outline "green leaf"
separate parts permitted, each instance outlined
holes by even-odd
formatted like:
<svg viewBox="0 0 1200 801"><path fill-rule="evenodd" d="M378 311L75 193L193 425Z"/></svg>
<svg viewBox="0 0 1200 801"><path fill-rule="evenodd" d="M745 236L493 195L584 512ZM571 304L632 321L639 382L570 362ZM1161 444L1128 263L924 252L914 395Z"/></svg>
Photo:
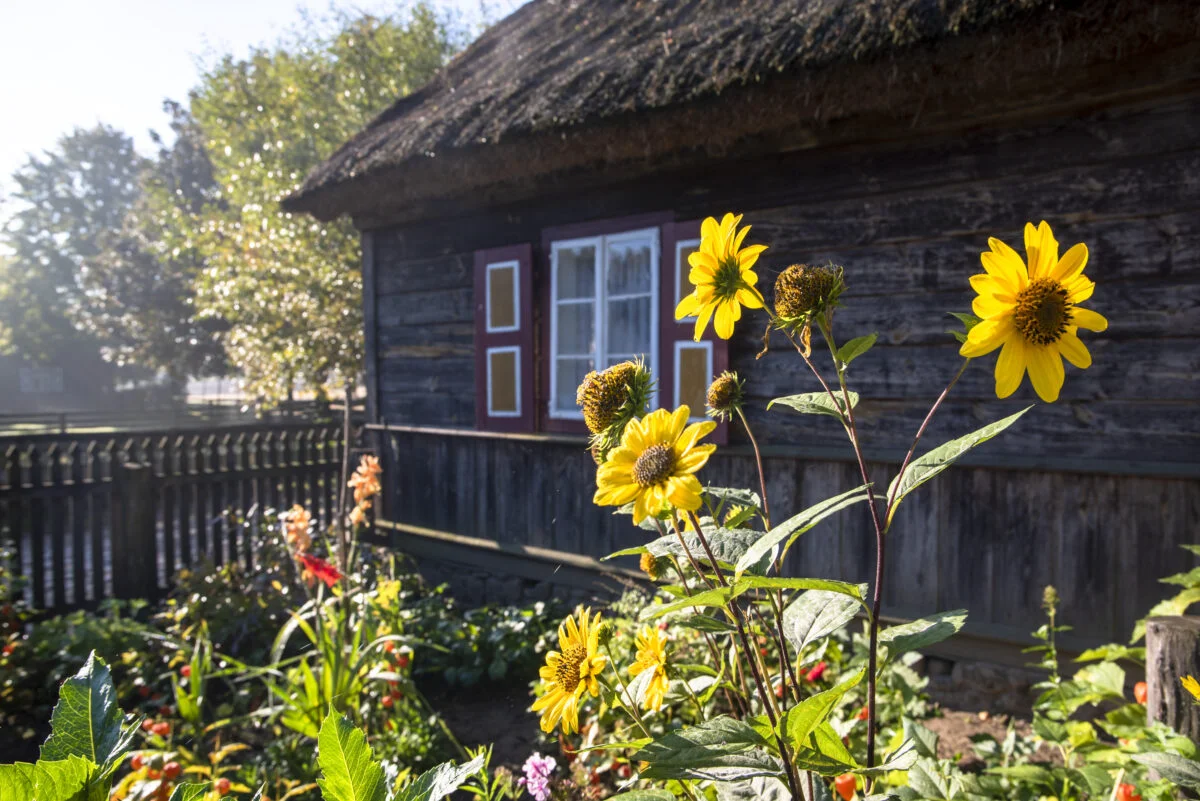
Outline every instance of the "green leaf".
<svg viewBox="0 0 1200 801"><path fill-rule="evenodd" d="M710 589L668 604L644 607L639 616L641 620L652 620L667 614L685 609L708 607L724 607L740 593L746 591L748 587L737 590L736 586L724 586Z"/></svg>
<svg viewBox="0 0 1200 801"><path fill-rule="evenodd" d="M788 710L779 723L779 730L786 743L790 746L796 748L809 746L808 739L819 726L824 723L846 692L861 682L865 674L865 668L859 670L832 688L806 698Z"/></svg>
<svg viewBox="0 0 1200 801"><path fill-rule="evenodd" d="M438 801L458 789L466 779L480 770L485 762L486 754L481 752L474 759L457 766L450 762L443 763L424 773L395 797L394 801Z"/></svg>
<svg viewBox="0 0 1200 801"><path fill-rule="evenodd" d="M857 768L854 772L867 776L874 776L886 774L892 771L902 771L910 769L918 760L917 745L916 741L912 739L907 739L896 750L885 756L883 763L870 768Z"/></svg>
<svg viewBox="0 0 1200 801"><path fill-rule="evenodd" d="M947 801L953 797L953 792L949 784L941 775L936 761L928 759L920 759L908 769L908 783L911 788L919 793L922 799L935 799L939 801Z"/></svg>
<svg viewBox="0 0 1200 801"><path fill-rule="evenodd" d="M738 579L734 584L736 597L751 589L782 590L821 590L841 593L862 602L862 585L828 579L770 577L751 575L746 575Z"/></svg>
<svg viewBox="0 0 1200 801"><path fill-rule="evenodd" d="M829 416L843 422L845 410L845 400L838 392L834 392L834 398L830 398L830 393L822 391L785 396L773 399L767 405L768 410L777 404L791 409L802 414L813 414ZM857 407L859 395L853 392L847 392L851 409Z"/></svg>
<svg viewBox="0 0 1200 801"><path fill-rule="evenodd" d="M1041 766L1029 764L1004 767L999 767L987 769L989 774L1005 777L1019 782L1038 785L1054 789L1054 776L1051 771Z"/></svg>
<svg viewBox="0 0 1200 801"><path fill-rule="evenodd" d="M733 624L704 614L698 614L677 621L678 625L698 631L710 633L722 634L734 632L736 628Z"/></svg>
<svg viewBox="0 0 1200 801"><path fill-rule="evenodd" d="M715 785L718 801L792 801L791 794L787 787L779 778L764 776L733 782L722 782Z"/></svg>
<svg viewBox="0 0 1200 801"><path fill-rule="evenodd" d="M714 507L714 511L719 511L728 506L740 506L761 509L761 499L758 493L748 489L706 486L703 491L709 504Z"/></svg>
<svg viewBox="0 0 1200 801"><path fill-rule="evenodd" d="M640 555L647 552L647 546L643 545L627 548L610 554L601 558L601 561L605 561L624 556Z"/></svg>
<svg viewBox="0 0 1200 801"><path fill-rule="evenodd" d="M965 331L948 330L947 333L949 333L959 342L964 344L967 340L967 334L982 320L974 315L968 313L948 312L949 315L954 317L963 323Z"/></svg>
<svg viewBox="0 0 1200 801"><path fill-rule="evenodd" d="M675 795L669 791L658 789L648 789L644 790L635 790L623 793L610 797L610 801L616 801L621 798L624 801L675 801Z"/></svg>
<svg viewBox="0 0 1200 801"><path fill-rule="evenodd" d="M718 781L731 781L759 776L781 776L783 764L765 751L765 740L749 724L722 715L698 725L667 733L633 755L631 762L645 761L649 766L639 774L645 779L694 779Z"/></svg>
<svg viewBox="0 0 1200 801"><path fill-rule="evenodd" d="M318 739L318 764L323 776L318 781L325 801L384 801L386 794L386 785L382 767L374 762L364 732L355 727L349 719L331 711L320 728Z"/></svg>
<svg viewBox="0 0 1200 801"><path fill-rule="evenodd" d="M875 343L877 339L877 333L870 333L872 334L854 338L843 344L838 350L836 356L837 360L842 364L843 368L851 363L854 359L868 351Z"/></svg>
<svg viewBox="0 0 1200 801"><path fill-rule="evenodd" d="M85 796L85 789L97 768L93 762L76 754L61 760L39 760L36 764L20 763L0 766L0 801L77 801Z"/></svg>
<svg viewBox="0 0 1200 801"><path fill-rule="evenodd" d="M1200 789L1200 763L1174 754L1151 752L1133 755L1133 760L1155 771L1161 776L1171 782L1193 789Z"/></svg>
<svg viewBox="0 0 1200 801"><path fill-rule="evenodd" d="M1171 598L1163 601L1152 607L1147 616L1136 623L1133 636L1130 642L1136 642L1144 636L1146 620L1151 617L1162 616L1176 616L1183 615L1191 605L1200 601L1200 588L1188 588Z"/></svg>
<svg viewBox="0 0 1200 801"><path fill-rule="evenodd" d="M783 625L785 636L799 654L806 647L840 629L852 620L861 606L856 600L842 593L819 590L810 590L800 595L784 612Z"/></svg>
<svg viewBox="0 0 1200 801"><path fill-rule="evenodd" d="M904 718L903 725L905 736L914 743L915 749L920 756L937 759L938 734L909 718Z"/></svg>
<svg viewBox="0 0 1200 801"><path fill-rule="evenodd" d="M703 518L701 522L707 542L717 560L726 565L735 565L763 534L759 531L747 529L732 529L716 526L705 526L704 521L709 518ZM645 548L656 557L674 555L685 563L688 557L676 534L669 534L650 542ZM707 555L696 532L691 530L682 532L682 538L688 550L699 562L707 561ZM767 553L754 568L761 573L769 564L771 554Z"/></svg>
<svg viewBox="0 0 1200 801"><path fill-rule="evenodd" d="M750 546L737 562L736 571L739 575L758 563L769 552L780 543L787 539L785 550L800 536L828 517L847 507L861 502L867 499L867 486L861 486L826 500L808 508L771 529Z"/></svg>
<svg viewBox="0 0 1200 801"><path fill-rule="evenodd" d="M824 756L837 760L845 765L849 765L851 769L858 767L857 763L840 736L833 727L828 719L814 730L812 736L813 749Z"/></svg>
<svg viewBox="0 0 1200 801"><path fill-rule="evenodd" d="M170 795L169 801L196 801L204 797L208 791L210 784L206 783L184 783L177 785Z"/></svg>
<svg viewBox="0 0 1200 801"><path fill-rule="evenodd" d="M930 451L914 460L903 474L898 475L889 485L888 497L893 499L889 513L889 522L901 500L917 488L938 475L949 467L966 452L998 435L1013 424L1033 407L1030 406L1015 414L992 423L966 435L950 441Z"/></svg>
<svg viewBox="0 0 1200 801"><path fill-rule="evenodd" d="M1161 583L1173 584L1188 588L1200 587L1200 567L1196 567L1189 571L1169 576L1160 580Z"/></svg>
<svg viewBox="0 0 1200 801"><path fill-rule="evenodd" d="M1124 699L1125 671L1116 664L1111 662L1104 662L1096 664L1089 665L1076 672L1073 678L1077 683L1090 685L1089 689L1096 693L1098 699L1103 698Z"/></svg>
<svg viewBox="0 0 1200 801"><path fill-rule="evenodd" d="M1137 647L1131 647L1115 644L1107 644L1102 646L1086 650L1075 659L1076 662L1105 661L1116 661L1124 659L1133 661L1139 664L1144 664L1146 657L1145 648Z"/></svg>
<svg viewBox="0 0 1200 801"><path fill-rule="evenodd" d="M1071 781L1078 786L1085 788L1096 798L1102 798L1111 786L1112 778L1106 769L1097 765L1086 765L1077 769L1072 769L1068 771Z"/></svg>
<svg viewBox="0 0 1200 801"><path fill-rule="evenodd" d="M962 609L938 613L930 617L918 619L906 624L891 627L882 631L879 636L879 643L888 646L888 658L894 658L902 653L915 650L920 650L949 638L959 631L966 621L968 611Z"/></svg>
<svg viewBox="0 0 1200 801"><path fill-rule="evenodd" d="M47 761L67 760L72 756L79 756L102 768L117 759L123 751L123 743L128 743L121 729L122 713L118 705L110 671L104 661L93 651L81 669L61 685L59 692L59 699L52 713L51 724L52 733L40 750L41 759Z"/></svg>

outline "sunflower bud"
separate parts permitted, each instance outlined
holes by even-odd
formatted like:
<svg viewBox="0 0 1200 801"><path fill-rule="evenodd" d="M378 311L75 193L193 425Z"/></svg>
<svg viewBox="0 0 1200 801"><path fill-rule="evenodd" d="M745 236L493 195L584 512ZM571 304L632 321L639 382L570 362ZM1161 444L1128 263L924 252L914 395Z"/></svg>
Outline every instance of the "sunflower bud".
<svg viewBox="0 0 1200 801"><path fill-rule="evenodd" d="M1042 604L1047 613L1053 614L1056 610L1060 602L1060 598L1056 588L1052 585L1047 585L1043 592L1043 600Z"/></svg>
<svg viewBox="0 0 1200 801"><path fill-rule="evenodd" d="M720 374L710 385L707 391L706 398L707 411L708 415L721 420L731 419L740 409L744 400L743 383L734 372L727 371Z"/></svg>
<svg viewBox="0 0 1200 801"><path fill-rule="evenodd" d="M608 621L605 621L600 624L597 635L598 644L602 647L607 647L611 642L615 632L612 624Z"/></svg>
<svg viewBox="0 0 1200 801"><path fill-rule="evenodd" d="M652 391L651 376L641 360L618 363L600 372L590 371L577 389L576 403L582 407L585 423L592 434L591 451L598 464L602 463L608 452L620 440L625 427L631 420L644 414Z"/></svg>
<svg viewBox="0 0 1200 801"><path fill-rule="evenodd" d="M788 267L777 277L774 290L775 311L778 317L785 321L807 320L813 315L833 307L844 286L841 267L830 266L822 267L796 264Z"/></svg>
<svg viewBox="0 0 1200 801"><path fill-rule="evenodd" d="M658 580L664 572L668 563L665 558L655 556L647 551L642 553L640 559L640 569L653 581Z"/></svg>

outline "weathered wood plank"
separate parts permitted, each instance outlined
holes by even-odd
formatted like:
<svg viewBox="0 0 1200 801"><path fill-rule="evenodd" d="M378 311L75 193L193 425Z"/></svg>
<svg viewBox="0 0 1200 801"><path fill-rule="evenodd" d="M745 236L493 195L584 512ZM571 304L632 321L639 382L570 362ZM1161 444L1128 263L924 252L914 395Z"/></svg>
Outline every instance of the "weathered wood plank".
<svg viewBox="0 0 1200 801"><path fill-rule="evenodd" d="M473 290L469 287L457 289L387 295L380 296L377 300L379 326L384 329L404 325L422 325L434 323L469 322L474 321Z"/></svg>
<svg viewBox="0 0 1200 801"><path fill-rule="evenodd" d="M394 230L380 231L377 251L379 278L377 291L380 296L405 293L468 288L472 286L474 253L457 253L437 256L432 258L405 259L396 240L397 234Z"/></svg>

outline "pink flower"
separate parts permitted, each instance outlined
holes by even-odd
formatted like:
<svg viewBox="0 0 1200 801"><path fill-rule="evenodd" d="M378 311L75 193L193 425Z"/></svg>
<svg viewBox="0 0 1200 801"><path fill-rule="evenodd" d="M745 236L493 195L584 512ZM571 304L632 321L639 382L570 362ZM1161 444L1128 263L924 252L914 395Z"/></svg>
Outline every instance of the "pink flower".
<svg viewBox="0 0 1200 801"><path fill-rule="evenodd" d="M821 661L808 672L805 678L810 682L815 682L821 679L827 668L826 662Z"/></svg>
<svg viewBox="0 0 1200 801"><path fill-rule="evenodd" d="M550 776L557 766L556 760L552 757L544 757L536 751L527 759L522 768L524 775L522 779L518 780L518 784L526 788L535 801L547 801L550 797Z"/></svg>

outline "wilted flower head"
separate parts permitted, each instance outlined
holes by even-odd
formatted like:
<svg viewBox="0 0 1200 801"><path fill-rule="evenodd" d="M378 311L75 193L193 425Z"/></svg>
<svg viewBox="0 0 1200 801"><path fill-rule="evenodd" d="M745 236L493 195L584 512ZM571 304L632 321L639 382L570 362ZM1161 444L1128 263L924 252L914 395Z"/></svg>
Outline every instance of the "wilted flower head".
<svg viewBox="0 0 1200 801"><path fill-rule="evenodd" d="M632 420L645 412L652 389L652 378L641 359L619 363L600 372L590 371L577 389L576 403L582 407L585 422L592 435L593 455L601 464L608 452L620 439L626 425Z"/></svg>
<svg viewBox="0 0 1200 801"><path fill-rule="evenodd" d="M550 756L543 757L540 753L534 752L525 762L522 768L523 776L517 783L526 789L536 801L547 801L550 797L550 778L557 765L556 760Z"/></svg>
<svg viewBox="0 0 1200 801"><path fill-rule="evenodd" d="M812 266L801 264L795 264L786 268L777 278L774 291L775 314L786 324L804 324L814 315L833 308L844 287L841 268L833 266Z"/></svg>
<svg viewBox="0 0 1200 801"><path fill-rule="evenodd" d="M357 505L362 505L365 509L370 507L369 499L381 491L380 476L382 471L377 458L369 455L364 455L358 467L348 482L348 486L354 489L354 498Z"/></svg>
<svg viewBox="0 0 1200 801"><path fill-rule="evenodd" d="M706 401L708 415L721 420L731 419L741 407L744 399L743 382L735 372L725 371L716 377L707 390Z"/></svg>
<svg viewBox="0 0 1200 801"><path fill-rule="evenodd" d="M640 569L652 580L658 580L665 571L668 563L667 559L663 557L658 557L648 551L642 553L640 559Z"/></svg>

